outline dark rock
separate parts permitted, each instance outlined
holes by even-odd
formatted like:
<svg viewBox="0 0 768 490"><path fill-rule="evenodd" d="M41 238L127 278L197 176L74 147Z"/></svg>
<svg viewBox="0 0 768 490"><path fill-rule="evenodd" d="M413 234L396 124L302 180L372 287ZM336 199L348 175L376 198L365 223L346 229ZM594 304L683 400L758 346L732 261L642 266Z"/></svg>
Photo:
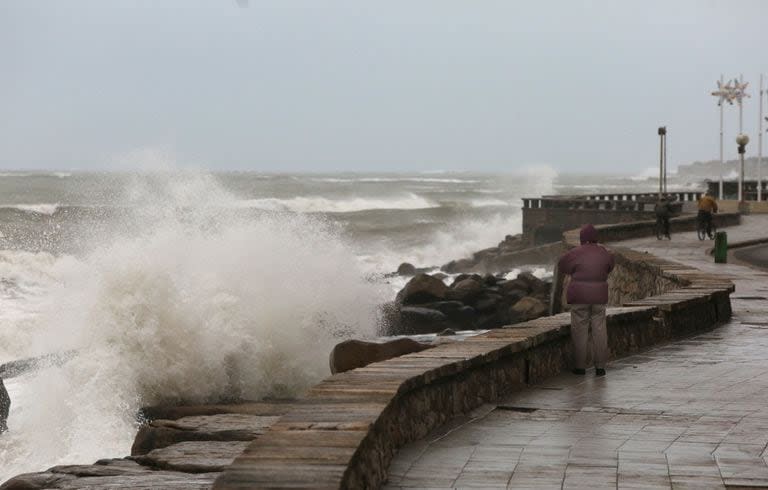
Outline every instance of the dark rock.
<svg viewBox="0 0 768 490"><path fill-rule="evenodd" d="M548 314L548 305L541 300L530 296L526 296L519 301L509 309L509 318L512 323L517 323L531 320Z"/></svg>
<svg viewBox="0 0 768 490"><path fill-rule="evenodd" d="M478 263L484 260L495 257L499 253L499 249L496 247L492 247L474 253L472 258L475 263Z"/></svg>
<svg viewBox="0 0 768 490"><path fill-rule="evenodd" d="M467 279L472 279L478 282L482 283L482 277L478 274L473 274L463 273L456 276L451 284L451 288L455 287L459 283Z"/></svg>
<svg viewBox="0 0 768 490"><path fill-rule="evenodd" d="M549 287L547 283L533 275L531 272L526 271L520 273L517 278L521 280L526 282L530 291L534 294L547 294L549 290Z"/></svg>
<svg viewBox="0 0 768 490"><path fill-rule="evenodd" d="M517 289L510 289L503 292L503 297L505 302L511 305L517 302L528 295L528 291Z"/></svg>
<svg viewBox="0 0 768 490"><path fill-rule="evenodd" d="M403 276L410 276L415 275L417 270L415 266L411 264L406 262L406 263L401 263L397 270L397 274Z"/></svg>
<svg viewBox="0 0 768 490"><path fill-rule="evenodd" d="M447 318L447 322L450 328L457 328L462 330L473 329L477 313L473 307L465 305L459 301L445 301L426 304L422 307L433 309L442 312Z"/></svg>
<svg viewBox="0 0 768 490"><path fill-rule="evenodd" d="M478 312L485 313L494 310L498 305L501 299L500 295L485 293L474 301L472 305Z"/></svg>
<svg viewBox="0 0 768 490"><path fill-rule="evenodd" d="M452 336L456 334L456 333L453 329L449 328L446 329L438 333L437 336Z"/></svg>
<svg viewBox="0 0 768 490"><path fill-rule="evenodd" d="M474 270L477 264L474 260L470 259L461 259L452 261L442 266L441 270L450 274L468 272Z"/></svg>
<svg viewBox="0 0 768 490"><path fill-rule="evenodd" d="M483 276L483 281L485 285L490 286L494 286L499 280L501 280L492 274L485 274L487 275Z"/></svg>
<svg viewBox="0 0 768 490"><path fill-rule="evenodd" d="M504 281L497 283L497 284L502 294L507 294L508 291L514 290L523 291L527 293L532 292L528 282L522 279L515 279L513 280Z"/></svg>
<svg viewBox="0 0 768 490"><path fill-rule="evenodd" d="M1 433L7 430L7 419L9 415L10 408L11 402L10 397L4 385L2 378L0 378L0 433Z"/></svg>
<svg viewBox="0 0 768 490"><path fill-rule="evenodd" d="M430 275L433 275L431 276L438 279L442 281L443 281L450 276L449 275L442 272L436 272Z"/></svg>
<svg viewBox="0 0 768 490"><path fill-rule="evenodd" d="M402 338L380 343L357 340L346 340L336 345L331 352L329 360L331 372L334 374L365 366L371 363L378 362L414 352L419 352L432 346L406 338Z"/></svg>
<svg viewBox="0 0 768 490"><path fill-rule="evenodd" d="M411 279L406 285L397 295L397 301L399 304L410 305L427 303L446 299L448 288L441 280L426 274L418 274Z"/></svg>
<svg viewBox="0 0 768 490"><path fill-rule="evenodd" d="M398 334L416 334L433 333L442 330L448 326L448 320L446 315L439 311L422 307L407 306L400 309L400 322Z"/></svg>
<svg viewBox="0 0 768 490"><path fill-rule="evenodd" d="M132 456L147 454L154 449L166 447L183 441L250 441L263 434L280 416L264 416L241 414L220 414L217 415L184 417L175 421L167 420L155 420L140 428L134 441L131 451Z"/></svg>
<svg viewBox="0 0 768 490"><path fill-rule="evenodd" d="M466 303L481 295L483 292L483 287L482 283L472 278L467 278L453 285L448 292L447 296L449 299L456 300Z"/></svg>

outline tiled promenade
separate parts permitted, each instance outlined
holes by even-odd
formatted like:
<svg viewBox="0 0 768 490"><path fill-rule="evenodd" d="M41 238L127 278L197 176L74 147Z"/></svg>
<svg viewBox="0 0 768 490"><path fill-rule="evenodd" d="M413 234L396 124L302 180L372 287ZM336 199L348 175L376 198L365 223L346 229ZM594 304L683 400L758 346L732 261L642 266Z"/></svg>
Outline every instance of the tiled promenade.
<svg viewBox="0 0 768 490"><path fill-rule="evenodd" d="M391 465L387 489L410 488L430 489L466 488L665 489L768 488L768 298L768 273L733 264L715 264L704 252L713 242L699 242L692 232L673 236L672 242L643 239L627 241L624 245L732 278L737 290L731 297L734 311L732 322L716 330L611 363L606 378L595 378L591 371L584 377L564 374L476 412L470 418L401 450ZM740 227L727 229L730 242L768 236L768 217L747 216Z"/></svg>

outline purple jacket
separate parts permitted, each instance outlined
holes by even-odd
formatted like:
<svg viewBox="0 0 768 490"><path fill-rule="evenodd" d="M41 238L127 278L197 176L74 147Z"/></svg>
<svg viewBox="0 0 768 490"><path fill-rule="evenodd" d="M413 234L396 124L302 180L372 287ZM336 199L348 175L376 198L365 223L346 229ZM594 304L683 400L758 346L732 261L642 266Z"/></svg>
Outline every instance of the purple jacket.
<svg viewBox="0 0 768 490"><path fill-rule="evenodd" d="M592 225L587 225L582 228L580 233L581 245L569 251L562 256L558 264L558 268L561 273L571 275L571 280L567 292L567 304L608 304L608 289L607 278L614 266L614 257L609 251L597 244L597 232Z"/></svg>

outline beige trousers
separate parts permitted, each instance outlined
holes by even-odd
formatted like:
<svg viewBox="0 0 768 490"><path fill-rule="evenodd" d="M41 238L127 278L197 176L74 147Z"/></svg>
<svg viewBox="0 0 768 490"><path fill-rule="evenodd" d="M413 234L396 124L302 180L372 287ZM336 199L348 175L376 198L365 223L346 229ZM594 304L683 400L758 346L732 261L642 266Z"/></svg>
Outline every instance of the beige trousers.
<svg viewBox="0 0 768 490"><path fill-rule="evenodd" d="M575 368L585 369L587 360L589 334L590 326L592 331L594 364L598 368L605 368L608 356L608 347L606 325L606 305L598 305L578 304L571 306L571 335L573 343Z"/></svg>

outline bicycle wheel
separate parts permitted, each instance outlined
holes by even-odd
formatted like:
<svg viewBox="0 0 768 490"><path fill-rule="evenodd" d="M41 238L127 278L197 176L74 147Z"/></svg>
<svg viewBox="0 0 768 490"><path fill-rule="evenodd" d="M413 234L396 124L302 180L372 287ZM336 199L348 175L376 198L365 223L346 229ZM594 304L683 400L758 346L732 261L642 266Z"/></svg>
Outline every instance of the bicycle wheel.
<svg viewBox="0 0 768 490"><path fill-rule="evenodd" d="M706 236L706 226L702 223L700 222L697 227L697 231L698 239L703 241Z"/></svg>
<svg viewBox="0 0 768 490"><path fill-rule="evenodd" d="M715 224L713 222L710 227L710 232L708 237L710 240L714 240L717 229Z"/></svg>

